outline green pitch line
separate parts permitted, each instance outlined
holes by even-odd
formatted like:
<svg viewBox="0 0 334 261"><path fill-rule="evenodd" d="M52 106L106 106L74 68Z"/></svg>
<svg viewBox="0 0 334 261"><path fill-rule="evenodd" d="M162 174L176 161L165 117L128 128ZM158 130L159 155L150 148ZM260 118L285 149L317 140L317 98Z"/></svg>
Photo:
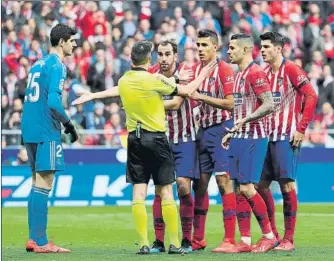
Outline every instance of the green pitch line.
<svg viewBox="0 0 334 261"><path fill-rule="evenodd" d="M2 261L24 261L28 260L35 261L39 260L54 261L62 260L75 261L119 261L152 260L171 260L175 257L164 254L157 256L135 256L138 241L132 219L130 207L102 207L64 208L58 207L49 209L49 227L48 232L49 238L55 243L72 250L71 254L42 254L26 253L24 247L28 236L26 208L2 208ZM193 253L184 257L178 256L178 260L222 260L226 261L257 260L261 261L290 260L312 261L317 260L334 260L333 248L334 244L334 205L321 205L300 205L297 220L296 244L297 251L293 253L277 253L271 252L264 254L214 254L210 251L219 244L223 234L223 228L221 210L221 206L211 206L208 213L206 236L209 244L205 251ZM282 206L277 206L277 228L282 234L283 226ZM252 217L252 226L253 244L260 236L260 231L255 219ZM153 242L153 228L152 211L149 207L149 239Z"/></svg>

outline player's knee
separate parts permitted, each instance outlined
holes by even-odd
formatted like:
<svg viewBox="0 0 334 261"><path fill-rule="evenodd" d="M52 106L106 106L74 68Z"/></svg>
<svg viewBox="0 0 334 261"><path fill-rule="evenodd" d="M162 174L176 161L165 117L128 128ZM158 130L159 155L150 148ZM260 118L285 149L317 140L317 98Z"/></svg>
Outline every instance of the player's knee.
<svg viewBox="0 0 334 261"><path fill-rule="evenodd" d="M191 181L189 179L185 178L179 178L175 181L177 182L178 193L179 197L180 195L181 197L186 195L190 193L191 191Z"/></svg>
<svg viewBox="0 0 334 261"><path fill-rule="evenodd" d="M201 176L199 180L194 181L194 185L193 188L196 195L202 196L207 192L208 186L210 179L211 175L207 174L201 174Z"/></svg>
<svg viewBox="0 0 334 261"><path fill-rule="evenodd" d="M260 181L257 185L256 183L255 186L256 190L260 191L260 190L262 191L269 190L269 189L271 182L269 181L265 181L264 180Z"/></svg>
<svg viewBox="0 0 334 261"><path fill-rule="evenodd" d="M36 172L36 178L35 183L36 187L47 189L51 190L54 178L54 171L50 172L50 171L46 172Z"/></svg>
<svg viewBox="0 0 334 261"><path fill-rule="evenodd" d="M249 198L253 197L256 193L256 192L255 188L253 184L241 184L240 187L240 193L247 197L248 198Z"/></svg>
<svg viewBox="0 0 334 261"><path fill-rule="evenodd" d="M159 184L159 194L161 198L161 200L173 200L174 198L173 193L173 189L172 184L167 184L169 185L162 185L160 186Z"/></svg>
<svg viewBox="0 0 334 261"><path fill-rule="evenodd" d="M36 185L36 173L34 170L32 173L32 185Z"/></svg>
<svg viewBox="0 0 334 261"><path fill-rule="evenodd" d="M279 181L280 186L282 193L285 193L290 192L296 189L295 182L293 180L289 179L283 179Z"/></svg>
<svg viewBox="0 0 334 261"><path fill-rule="evenodd" d="M207 191L207 185L205 184L200 184L202 183L198 184L198 186L196 186L196 189L194 189L195 194L201 196L203 196Z"/></svg>
<svg viewBox="0 0 334 261"><path fill-rule="evenodd" d="M133 187L133 200L144 200L146 199L147 189L147 184L134 184Z"/></svg>
<svg viewBox="0 0 334 261"><path fill-rule="evenodd" d="M216 175L216 181L219 188L221 194L227 194L233 192L233 182L230 180L228 175Z"/></svg>

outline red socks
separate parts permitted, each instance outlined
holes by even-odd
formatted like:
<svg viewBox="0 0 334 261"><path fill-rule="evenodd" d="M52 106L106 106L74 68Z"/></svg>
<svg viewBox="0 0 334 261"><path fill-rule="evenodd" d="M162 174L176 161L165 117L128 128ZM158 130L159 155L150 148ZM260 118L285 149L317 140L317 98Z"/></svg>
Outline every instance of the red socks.
<svg viewBox="0 0 334 261"><path fill-rule="evenodd" d="M293 242L294 238L294 234L296 222L297 205L298 205L297 199L296 192L295 190L286 193L282 193L283 197L283 207L284 215L285 229L285 233L284 238L290 240L288 241Z"/></svg>
<svg viewBox="0 0 334 261"><path fill-rule="evenodd" d="M269 188L268 190L260 190L258 191L265 203L267 208L267 211L271 226L272 230L277 239L278 235L278 234L275 221L275 209L274 200L271 192Z"/></svg>
<svg viewBox="0 0 334 261"><path fill-rule="evenodd" d="M230 239L231 243L234 243L235 235L236 215L236 202L235 193L230 193L222 196L223 212L223 217L225 233L225 239Z"/></svg>
<svg viewBox="0 0 334 261"><path fill-rule="evenodd" d="M237 193L236 198L236 203L237 217L239 229L242 238L243 237L251 237L250 231L251 225L251 215L252 209L249 203L248 202L246 197L240 194L239 196Z"/></svg>
<svg viewBox="0 0 334 261"><path fill-rule="evenodd" d="M194 237L196 240L200 240L204 239L205 231L205 225L207 213L209 206L209 200L208 193L204 193L206 194L203 196L199 196L195 194L195 199L194 218Z"/></svg>
<svg viewBox="0 0 334 261"><path fill-rule="evenodd" d="M192 228L194 217L194 201L191 194L190 193L184 196L179 196L180 202L180 214L181 222L183 237L191 241L191 236Z"/></svg>
<svg viewBox="0 0 334 261"><path fill-rule="evenodd" d="M263 234L267 234L271 232L272 232L271 226L270 223L267 212L267 209L264 201L258 192L253 197L248 199L249 204L251 205L253 212L261 228Z"/></svg>
<svg viewBox="0 0 334 261"><path fill-rule="evenodd" d="M154 227L156 239L162 242L164 242L165 226L165 224L162 215L161 201L161 197L159 195L155 195L153 205L153 209Z"/></svg>

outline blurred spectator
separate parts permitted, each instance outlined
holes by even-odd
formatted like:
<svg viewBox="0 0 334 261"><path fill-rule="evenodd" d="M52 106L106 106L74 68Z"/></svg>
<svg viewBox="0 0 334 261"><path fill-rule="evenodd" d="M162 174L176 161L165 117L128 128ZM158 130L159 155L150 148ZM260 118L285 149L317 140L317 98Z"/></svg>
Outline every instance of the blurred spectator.
<svg viewBox="0 0 334 261"><path fill-rule="evenodd" d="M100 49L96 51L96 62L90 65L89 69L88 70L87 83L91 88L91 92L97 92L102 91L106 89L105 82L106 69L105 50L101 49Z"/></svg>
<svg viewBox="0 0 334 261"><path fill-rule="evenodd" d="M123 37L126 38L129 36L133 36L136 31L136 23L135 23L133 15L131 10L126 10L124 13L124 19L122 23L123 29Z"/></svg>
<svg viewBox="0 0 334 261"><path fill-rule="evenodd" d="M21 116L19 112L15 112L15 110L10 117L8 123L8 129L13 130L20 130L21 128ZM21 135L17 135L13 134L15 135L8 135L6 141L7 146L14 145L20 145L21 143Z"/></svg>
<svg viewBox="0 0 334 261"><path fill-rule="evenodd" d="M3 129L7 129L8 127L8 122L12 112L8 97L7 95L2 94L1 101L1 115L2 127Z"/></svg>
<svg viewBox="0 0 334 261"><path fill-rule="evenodd" d="M9 104L12 106L15 95L15 87L18 80L16 75L15 75L13 71L8 71L7 75L1 77L4 77L4 87L6 91L5 92L8 98Z"/></svg>
<svg viewBox="0 0 334 261"><path fill-rule="evenodd" d="M139 28L143 35L146 41L147 40L152 40L154 36L154 31L153 31L150 29L151 25L149 20L148 19L144 19L140 21Z"/></svg>
<svg viewBox="0 0 334 261"><path fill-rule="evenodd" d="M318 80L317 84L319 87L319 98L317 107L318 109L322 108L323 104L327 102L334 108L334 78L331 71L330 65L325 65L323 68L322 76Z"/></svg>
<svg viewBox="0 0 334 261"><path fill-rule="evenodd" d="M334 130L334 110L332 106L328 103L324 103L322 106L322 111L321 113L316 115L314 121L313 128L313 132L311 132L308 136L310 137L308 137L311 142L312 143L316 145L324 145L328 142L329 143L333 143L334 139L334 133L328 134L328 130Z"/></svg>
<svg viewBox="0 0 334 261"><path fill-rule="evenodd" d="M120 75L123 75L126 71L130 70L131 66L131 49L127 44L123 49L123 51L121 55L120 56Z"/></svg>
<svg viewBox="0 0 334 261"><path fill-rule="evenodd" d="M106 123L104 127L105 132L104 136L105 140L105 144L111 146L121 146L121 144L120 135L124 133L126 131L122 128L121 123L121 119L119 114L117 113L112 113L110 116L109 120Z"/></svg>
<svg viewBox="0 0 334 261"><path fill-rule="evenodd" d="M159 6L155 13L151 18L151 21L152 29L158 29L163 21L168 20L173 16L173 11L172 9L168 7L168 1L159 1Z"/></svg>

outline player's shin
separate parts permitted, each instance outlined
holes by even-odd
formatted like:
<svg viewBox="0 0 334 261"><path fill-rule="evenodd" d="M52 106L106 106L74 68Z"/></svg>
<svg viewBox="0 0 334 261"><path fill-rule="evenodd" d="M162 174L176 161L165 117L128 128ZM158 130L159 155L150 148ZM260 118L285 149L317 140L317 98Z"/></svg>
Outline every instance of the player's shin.
<svg viewBox="0 0 334 261"><path fill-rule="evenodd" d="M283 206L284 216L285 230L284 239L285 239L289 240L292 244L294 241L294 235L296 223L296 218L298 201L297 200L296 190L293 190L288 192L282 193L283 197Z"/></svg>
<svg viewBox="0 0 334 261"><path fill-rule="evenodd" d="M161 203L162 209L162 214L164 221L165 222L168 235L169 235L170 243L176 247L180 247L180 243L178 237L178 217L177 210L173 194L172 184L168 184L168 185L159 186L158 190L162 201Z"/></svg>
<svg viewBox="0 0 334 261"><path fill-rule="evenodd" d="M241 184L240 187L240 192L246 196L249 203L258 222L264 236L269 239L273 239L275 237L272 231L270 223L267 212L267 209L264 201L260 195L255 189L253 184Z"/></svg>
<svg viewBox="0 0 334 261"><path fill-rule="evenodd" d="M189 244L191 241L191 236L192 228L194 217L194 202L193 198L191 194L191 180L187 178L177 178L178 190L178 194L180 202L180 216L183 236L182 237L183 241L186 240Z"/></svg>
<svg viewBox="0 0 334 261"><path fill-rule="evenodd" d="M164 242L165 226L165 225L162 214L161 199L160 195L156 194L154 198L153 207L153 211L154 227L156 239L163 243Z"/></svg>
<svg viewBox="0 0 334 261"><path fill-rule="evenodd" d="M149 245L147 233L147 213L145 205L145 201L141 199L137 200L133 200L132 203L132 213L137 232L139 236L140 240L140 247L147 246Z"/></svg>
<svg viewBox="0 0 334 261"><path fill-rule="evenodd" d="M217 176L216 172L216 177L219 188L221 192L221 196L223 208L223 219L225 232L225 236L224 241L228 241L230 243L234 244L235 242L235 236L236 214L236 201L235 194L233 191L232 181L229 179L229 175L226 174Z"/></svg>
<svg viewBox="0 0 334 261"><path fill-rule="evenodd" d="M33 184L31 188L30 195L29 193L28 206L28 221L29 235L29 239L30 239L34 240L35 236L35 231L32 226L33 222L33 215L32 206L34 191L35 185Z"/></svg>
<svg viewBox="0 0 334 261"><path fill-rule="evenodd" d="M48 204L48 197L51 190L54 176L54 172L40 172L36 174L36 183L35 187L33 191L33 196L31 204L31 209L32 207L31 213L33 217L32 220L31 228L33 232L33 239L38 246L45 246L48 242L47 233L48 207L47 202Z"/></svg>
<svg viewBox="0 0 334 261"><path fill-rule="evenodd" d="M245 196L237 193L236 198L236 202L237 208L236 206L237 213L237 217L239 230L241 237L241 241L248 245L251 245L251 231L250 233L251 225L251 215L252 209Z"/></svg>
<svg viewBox="0 0 334 261"><path fill-rule="evenodd" d="M271 227L273 232L277 239L279 237L278 232L276 227L275 216L275 206L274 201L271 190L269 188L267 189L258 189L259 194L260 194L264 201L266 205L269 219L270 221Z"/></svg>
<svg viewBox="0 0 334 261"><path fill-rule="evenodd" d="M134 222L136 227L136 230L139 236L140 240L140 245L141 247L149 245L147 233L147 213L145 204L145 200L147 191L147 184L134 184L133 189L133 190L132 213Z"/></svg>

